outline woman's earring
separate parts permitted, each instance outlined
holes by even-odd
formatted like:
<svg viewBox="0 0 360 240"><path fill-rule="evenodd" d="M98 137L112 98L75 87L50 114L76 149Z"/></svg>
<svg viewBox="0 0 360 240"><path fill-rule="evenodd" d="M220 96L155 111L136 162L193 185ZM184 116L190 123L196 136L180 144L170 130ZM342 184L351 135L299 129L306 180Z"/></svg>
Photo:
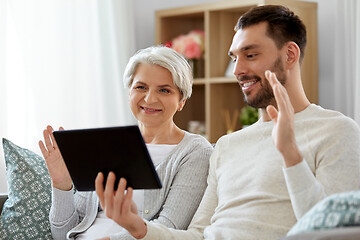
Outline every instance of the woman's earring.
<svg viewBox="0 0 360 240"><path fill-rule="evenodd" d="M179 110L177 111L181 111L182 109L182 107L181 107L177 109Z"/></svg>

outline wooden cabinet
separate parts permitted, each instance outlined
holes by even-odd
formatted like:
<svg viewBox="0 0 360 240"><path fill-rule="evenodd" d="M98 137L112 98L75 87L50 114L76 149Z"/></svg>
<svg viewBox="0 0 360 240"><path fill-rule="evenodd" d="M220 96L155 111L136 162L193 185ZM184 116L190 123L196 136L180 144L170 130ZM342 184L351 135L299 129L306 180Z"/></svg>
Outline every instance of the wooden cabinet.
<svg viewBox="0 0 360 240"><path fill-rule="evenodd" d="M286 6L295 12L303 21L307 29L307 35L308 41L304 61L302 67L302 78L305 91L309 99L313 103L318 103L318 71L317 4L312 2L304 2L292 0L226 0L220 2L160 10L156 11L156 44L164 43L172 39L181 34L185 34L194 29L202 29L205 33L205 47L203 77L194 79L193 94L186 104L184 110L175 115L175 121L178 126L184 129L188 129L189 121L195 120L205 122L206 130L206 136L210 142L216 142L218 138L227 133L223 111L228 110L230 114L234 114L236 108L239 111L245 104L243 99L243 95L235 77L224 77L229 63L228 51L234 34L234 27L239 17L252 7L267 4L278 4ZM239 121L237 121L236 130L241 128Z"/></svg>

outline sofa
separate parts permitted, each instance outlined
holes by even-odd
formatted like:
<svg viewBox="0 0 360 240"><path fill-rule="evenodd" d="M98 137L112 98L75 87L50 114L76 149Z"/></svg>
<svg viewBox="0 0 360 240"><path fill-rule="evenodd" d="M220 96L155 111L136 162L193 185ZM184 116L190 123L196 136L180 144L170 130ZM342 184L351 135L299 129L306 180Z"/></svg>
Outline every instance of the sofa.
<svg viewBox="0 0 360 240"><path fill-rule="evenodd" d="M3 209L0 220L0 235L2 240L11 239L52 239L48 217L51 203L51 181L43 158L28 150L20 147L5 139L3 139L4 154L7 168L7 180L11 196L10 201L3 206L8 196L0 194L0 210ZM319 202L300 219L290 231L288 236L285 236L280 240L360 240L360 191L346 192L332 195Z"/></svg>
<svg viewBox="0 0 360 240"><path fill-rule="evenodd" d="M310 232L303 233L285 237L280 240L359 240L360 238L360 227L356 226L358 227L347 227L331 229L314 231Z"/></svg>
<svg viewBox="0 0 360 240"><path fill-rule="evenodd" d="M290 236L285 237L280 240L359 240L360 238L360 229L359 225L354 227L344 227L331 229L321 230L314 231L297 234ZM0 195L0 209L2 209L3 205L7 198L7 195Z"/></svg>
<svg viewBox="0 0 360 240"><path fill-rule="evenodd" d="M4 204L7 198L7 195L1 195L0 193L0 213L3 207L3 203Z"/></svg>

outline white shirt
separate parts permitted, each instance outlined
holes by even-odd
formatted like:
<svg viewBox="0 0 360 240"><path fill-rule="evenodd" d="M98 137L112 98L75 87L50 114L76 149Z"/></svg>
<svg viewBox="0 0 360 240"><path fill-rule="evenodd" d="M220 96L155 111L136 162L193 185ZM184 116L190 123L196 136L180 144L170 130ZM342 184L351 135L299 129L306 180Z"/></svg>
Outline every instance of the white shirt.
<svg viewBox="0 0 360 240"><path fill-rule="evenodd" d="M106 237L112 234L117 233L123 231L127 231L111 219L106 216L104 211L99 211L95 220L91 227L84 232L76 236L76 239L83 240L90 239L94 239ZM177 145L155 144L146 144L150 155L152 160L155 167L165 159L176 146ZM138 210L138 215L142 216L143 212L144 194L144 190L133 190L133 200L137 206Z"/></svg>

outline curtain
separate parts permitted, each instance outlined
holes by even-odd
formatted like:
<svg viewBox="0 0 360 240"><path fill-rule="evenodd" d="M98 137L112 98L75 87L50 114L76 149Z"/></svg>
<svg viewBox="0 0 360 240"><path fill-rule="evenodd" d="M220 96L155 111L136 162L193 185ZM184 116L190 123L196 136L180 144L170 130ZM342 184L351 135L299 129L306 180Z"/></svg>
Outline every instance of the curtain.
<svg viewBox="0 0 360 240"><path fill-rule="evenodd" d="M134 42L132 1L124 0L9 0L0 0L0 134L0 138L5 137L16 144L39 153L38 142L42 137L42 130L50 123L56 130L60 125L67 129L115 126L135 123L128 105L128 95L122 84L122 77L123 71L129 58L135 51ZM4 161L0 158L0 192L6 191L2 185L4 177Z"/></svg>
<svg viewBox="0 0 360 240"><path fill-rule="evenodd" d="M355 4L354 9L355 7L355 17L356 15L355 24L355 53L355 85L354 92L355 90L354 96L355 94L354 105L355 103L354 112L354 117L357 123L360 125L360 45L359 47L360 39L360 2L355 0L353 0L354 4Z"/></svg>
<svg viewBox="0 0 360 240"><path fill-rule="evenodd" d="M335 42L334 56L335 66L334 72L335 74L334 87L335 91L334 98L335 109L342 112L346 115L353 118L360 124L360 48L359 44L360 40L360 2L357 0L337 0L337 10L335 18L335 26L334 30Z"/></svg>

